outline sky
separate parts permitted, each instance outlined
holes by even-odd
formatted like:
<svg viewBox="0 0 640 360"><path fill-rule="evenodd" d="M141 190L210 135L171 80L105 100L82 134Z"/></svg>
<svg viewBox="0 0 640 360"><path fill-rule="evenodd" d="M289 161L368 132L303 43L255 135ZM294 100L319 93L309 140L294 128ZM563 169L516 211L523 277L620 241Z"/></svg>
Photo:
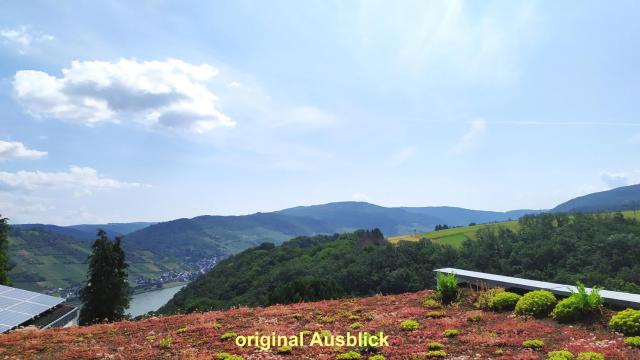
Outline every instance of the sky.
<svg viewBox="0 0 640 360"><path fill-rule="evenodd" d="M640 182L640 71L639 2L559 1L354 1L0 1L0 213L12 223L68 224L167 220L209 214L242 214L337 201L366 201L385 206L457 206L482 210L547 209L578 195Z"/></svg>

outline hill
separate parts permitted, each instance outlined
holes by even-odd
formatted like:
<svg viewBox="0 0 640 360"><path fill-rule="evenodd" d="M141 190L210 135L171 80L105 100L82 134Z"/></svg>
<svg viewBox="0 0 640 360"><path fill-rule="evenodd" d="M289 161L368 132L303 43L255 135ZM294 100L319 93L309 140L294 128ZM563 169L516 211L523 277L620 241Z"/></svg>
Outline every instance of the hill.
<svg viewBox="0 0 640 360"><path fill-rule="evenodd" d="M640 184L622 187L606 191L598 192L575 198L561 204L552 209L553 212L592 212L615 211L640 209Z"/></svg>
<svg viewBox="0 0 640 360"><path fill-rule="evenodd" d="M279 305L262 308L237 308L230 310L151 318L139 321L126 321L109 324L44 330L22 330L0 335L0 356L11 358L17 356L38 359L91 359L100 358L173 359L213 359L223 352L238 355L243 359L336 359L337 355L350 351L357 351L364 360L377 351L388 360L419 358L424 360L429 342L441 342L449 359L519 359L523 360L544 359L547 352L564 349L574 353L592 351L604 354L607 360L640 359L640 350L624 344L622 336L609 331L600 323L589 325L563 325L551 320L515 318L508 313L481 312L470 307L473 295L459 306L444 307L442 318L427 318L428 310L421 305L423 299L431 294L427 291L397 295ZM305 336L305 346L293 347L290 354L278 354L275 346L263 351L254 347L238 347L233 338L223 340L223 334L252 335L298 335L304 331L312 332ZM327 335L341 335L362 332L376 333L382 331L388 338L389 346L377 348L321 346L308 346L313 332L323 333ZM522 342L531 338L544 341L543 349L537 351L523 348ZM409 319L417 320L420 326L416 331L402 331L399 324ZM458 336L451 338L442 335L447 328L459 330Z"/></svg>
<svg viewBox="0 0 640 360"><path fill-rule="evenodd" d="M28 228L12 227L9 236L8 252L11 266L9 277L15 287L37 291L46 289L65 288L75 286L84 282L87 268L86 259L90 253L91 241L64 235L49 231L50 227L36 227ZM164 253L161 248L151 249L141 248L125 241L124 245L129 265L129 273L131 281L139 276L147 278L154 278L171 271L179 272L192 269L187 262L181 261Z"/></svg>
<svg viewBox="0 0 640 360"><path fill-rule="evenodd" d="M464 241L461 246L454 247L427 239L392 244L386 241L378 230L295 238L278 246L268 243L244 251L221 262L210 271L184 287L159 312L170 313L227 308L240 305L255 306L341 297L364 296L380 293L389 294L420 290L433 286L431 269L448 266L539 280L572 284L579 281L609 289L640 293L640 265L636 262L640 255L640 222L617 214L607 216L593 215L541 214L522 218L510 228L502 226L481 226L475 230L475 239Z"/></svg>
<svg viewBox="0 0 640 360"><path fill-rule="evenodd" d="M142 229L151 225L156 224L155 222L132 222L130 223L118 223L96 224L83 224L67 226L66 228L71 229L75 229L83 232L89 234L93 239L100 228L105 231L109 237L122 236L126 235L135 231Z"/></svg>

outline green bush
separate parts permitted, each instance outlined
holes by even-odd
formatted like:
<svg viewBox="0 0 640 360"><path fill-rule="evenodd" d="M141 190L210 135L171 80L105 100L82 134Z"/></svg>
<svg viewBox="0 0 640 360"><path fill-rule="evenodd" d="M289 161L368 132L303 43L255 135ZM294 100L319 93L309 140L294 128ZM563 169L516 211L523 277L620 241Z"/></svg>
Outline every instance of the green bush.
<svg viewBox="0 0 640 360"><path fill-rule="evenodd" d="M519 300L520 300L521 296L515 293L511 292L502 292L495 295L491 300L489 305L489 309L495 311L500 311L513 310Z"/></svg>
<svg viewBox="0 0 640 360"><path fill-rule="evenodd" d="M426 355L427 358L444 358L448 355L447 354L445 351L441 350L434 350L432 351L428 351Z"/></svg>
<svg viewBox="0 0 640 360"><path fill-rule="evenodd" d="M577 355L576 360L605 360L605 356L603 354L595 352L582 352Z"/></svg>
<svg viewBox="0 0 640 360"><path fill-rule="evenodd" d="M434 309L441 308L442 306L442 304L438 301L432 298L428 297L422 301L422 306L430 309Z"/></svg>
<svg viewBox="0 0 640 360"><path fill-rule="evenodd" d="M427 348L430 350L440 350L444 349L444 345L442 343L436 342L430 342L429 344L428 342Z"/></svg>
<svg viewBox="0 0 640 360"><path fill-rule="evenodd" d="M446 316L446 314L444 312L440 311L430 311L425 314L425 317L430 318L441 318Z"/></svg>
<svg viewBox="0 0 640 360"><path fill-rule="evenodd" d="M505 292L505 289L501 288L493 288L481 292L478 298L474 304L474 306L480 309L485 310L490 310L490 304L492 300L497 294Z"/></svg>
<svg viewBox="0 0 640 360"><path fill-rule="evenodd" d="M575 356L570 352L565 350L561 350L557 351L552 351L547 354L547 360L574 360Z"/></svg>
<svg viewBox="0 0 640 360"><path fill-rule="evenodd" d="M370 356L368 360L386 360L386 358L382 355L378 354L376 355Z"/></svg>
<svg viewBox="0 0 640 360"><path fill-rule="evenodd" d="M443 304L448 304L458 299L459 292L458 287L458 283L457 278L455 274L450 274L438 273L436 277L437 284L436 286L436 290Z"/></svg>
<svg viewBox="0 0 640 360"><path fill-rule="evenodd" d="M171 348L172 344L172 338L173 337L169 336L165 338L161 338L159 341L159 345L161 349L162 348L166 349Z"/></svg>
<svg viewBox="0 0 640 360"><path fill-rule="evenodd" d="M633 337L628 337L624 339L624 343L631 346L640 348L640 336L631 336Z"/></svg>
<svg viewBox="0 0 640 360"><path fill-rule="evenodd" d="M220 340L223 341L231 339L235 339L238 336L237 333L233 332L226 332L220 336Z"/></svg>
<svg viewBox="0 0 640 360"><path fill-rule="evenodd" d="M569 322L576 321L591 313L597 311L600 307L603 301L598 289L594 288L592 291L588 292L582 283L578 283L576 292L572 291L572 293L569 297L562 300L556 305L552 312L552 317L561 322Z"/></svg>
<svg viewBox="0 0 640 360"><path fill-rule="evenodd" d="M220 353L218 353L215 357L216 360L244 360L244 358L243 357L238 355L234 355L224 352Z"/></svg>
<svg viewBox="0 0 640 360"><path fill-rule="evenodd" d="M522 345L524 348L535 349L542 349L544 345L544 342L541 340L536 339L532 339L530 340L525 340L522 344Z"/></svg>
<svg viewBox="0 0 640 360"><path fill-rule="evenodd" d="M628 336L640 335L640 310L626 309L615 314L610 320L609 325L612 330L616 332L622 333Z"/></svg>
<svg viewBox="0 0 640 360"><path fill-rule="evenodd" d="M354 351L348 351L350 352L343 353L336 356L336 360L356 360L361 358L361 355L358 353Z"/></svg>
<svg viewBox="0 0 640 360"><path fill-rule="evenodd" d="M411 331L415 330L419 328L419 324L417 321L413 320L404 320L400 325L401 330L407 331Z"/></svg>
<svg viewBox="0 0 640 360"><path fill-rule="evenodd" d="M455 329L446 329L443 333L444 336L450 338L455 337L459 335L459 331Z"/></svg>
<svg viewBox="0 0 640 360"><path fill-rule="evenodd" d="M515 315L540 317L544 317L548 315L557 303L555 296L551 292L544 290L538 290L527 293L518 300L515 309Z"/></svg>

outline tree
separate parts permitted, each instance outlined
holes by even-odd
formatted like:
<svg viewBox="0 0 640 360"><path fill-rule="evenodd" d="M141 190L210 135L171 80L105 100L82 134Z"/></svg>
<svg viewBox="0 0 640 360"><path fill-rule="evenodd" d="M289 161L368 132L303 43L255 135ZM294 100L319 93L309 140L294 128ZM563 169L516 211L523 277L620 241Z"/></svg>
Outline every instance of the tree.
<svg viewBox="0 0 640 360"><path fill-rule="evenodd" d="M0 284L4 285L8 285L9 281L7 272L8 268L8 239L9 227L7 218L3 218L0 213Z"/></svg>
<svg viewBox="0 0 640 360"><path fill-rule="evenodd" d="M129 288L126 269L128 265L125 260L125 253L121 246L121 237L116 237L114 242L110 241L103 230L99 230L97 234L98 237L92 245L92 253L88 258L89 264L87 284L80 291L80 298L83 304L80 312L79 321L81 325L113 321L122 319L130 301Z"/></svg>

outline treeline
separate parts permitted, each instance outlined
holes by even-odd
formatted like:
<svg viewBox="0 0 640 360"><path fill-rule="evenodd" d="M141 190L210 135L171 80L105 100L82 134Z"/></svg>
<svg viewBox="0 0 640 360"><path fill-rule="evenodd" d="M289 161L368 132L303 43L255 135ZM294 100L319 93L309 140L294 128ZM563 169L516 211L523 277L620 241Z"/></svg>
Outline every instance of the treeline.
<svg viewBox="0 0 640 360"><path fill-rule="evenodd" d="M266 243L229 258L184 288L166 305L158 311L164 313L187 312L226 308L239 305L255 306L345 297L407 292L433 287L434 283L433 269L447 266L571 284L581 281L589 285L599 285L609 289L640 292L640 224L619 214L611 215L584 215L544 214L521 218L518 232L497 226L480 229L475 240L466 241L460 249L434 243L427 239L393 245L387 243L379 230L365 231L329 236L301 237L289 241L280 246Z"/></svg>

